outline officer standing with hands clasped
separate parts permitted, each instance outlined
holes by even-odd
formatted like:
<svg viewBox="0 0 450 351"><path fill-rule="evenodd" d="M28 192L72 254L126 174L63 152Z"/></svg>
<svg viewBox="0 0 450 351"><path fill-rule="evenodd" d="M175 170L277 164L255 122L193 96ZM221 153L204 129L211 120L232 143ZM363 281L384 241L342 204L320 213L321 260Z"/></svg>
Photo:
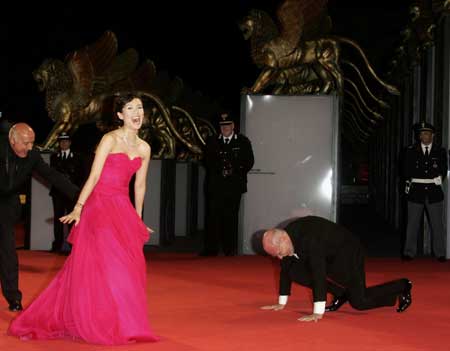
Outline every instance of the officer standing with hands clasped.
<svg viewBox="0 0 450 351"><path fill-rule="evenodd" d="M82 159L80 154L71 150L71 138L67 133L63 132L58 136L59 150L50 157L50 166L61 173L74 184L78 186L82 186L85 176L85 174ZM74 206L74 200L69 198L60 190L53 186L50 191L50 195L52 198L54 214L54 239L51 250L52 252L67 253L70 251L69 244L65 242L64 227L65 225L58 219L71 212Z"/></svg>
<svg viewBox="0 0 450 351"><path fill-rule="evenodd" d="M416 256L418 235L421 224L422 215L426 209L431 226L432 232L433 253L440 262L446 262L446 246L445 242L446 236L443 219L444 201L444 195L442 189L442 184L447 174L447 155L445 149L437 145L434 141L435 128L430 124L426 122L421 122L418 127L417 131L419 134L419 142L407 148L404 169L404 173L406 181L406 191L408 203L408 220L405 245L404 244L403 260L411 260Z"/></svg>
<svg viewBox="0 0 450 351"><path fill-rule="evenodd" d="M207 204L206 213L206 228L204 248L200 256L218 256L220 245L225 256L234 256L237 252L238 228L238 216L241 197L247 190L247 175L254 163L254 157L250 141L247 137L235 131L234 121L228 113L222 113L219 122L221 134L211 137L206 141L205 155L206 177L205 182L206 200Z"/></svg>

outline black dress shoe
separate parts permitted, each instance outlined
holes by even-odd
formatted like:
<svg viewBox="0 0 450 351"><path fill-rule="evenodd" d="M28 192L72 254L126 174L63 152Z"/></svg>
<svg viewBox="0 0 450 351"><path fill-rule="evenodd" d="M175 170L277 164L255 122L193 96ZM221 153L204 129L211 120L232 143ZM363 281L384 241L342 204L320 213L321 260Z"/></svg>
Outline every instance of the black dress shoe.
<svg viewBox="0 0 450 351"><path fill-rule="evenodd" d="M414 258L411 256L407 255L403 255L402 258L403 261L412 261Z"/></svg>
<svg viewBox="0 0 450 351"><path fill-rule="evenodd" d="M9 302L9 310L15 312L17 312L23 310L23 308L21 302L16 300L16 301Z"/></svg>
<svg viewBox="0 0 450 351"><path fill-rule="evenodd" d="M336 295L330 305L326 306L325 309L326 312L330 312L337 311L342 305L348 301L348 299L346 295L336 297Z"/></svg>
<svg viewBox="0 0 450 351"><path fill-rule="evenodd" d="M440 262L446 262L447 260L448 259L444 256L441 256L436 259Z"/></svg>
<svg viewBox="0 0 450 351"><path fill-rule="evenodd" d="M400 293L399 300L399 302L397 310L397 312L403 312L411 305L412 301L411 291L412 287L412 282L408 280L405 288L401 295Z"/></svg>

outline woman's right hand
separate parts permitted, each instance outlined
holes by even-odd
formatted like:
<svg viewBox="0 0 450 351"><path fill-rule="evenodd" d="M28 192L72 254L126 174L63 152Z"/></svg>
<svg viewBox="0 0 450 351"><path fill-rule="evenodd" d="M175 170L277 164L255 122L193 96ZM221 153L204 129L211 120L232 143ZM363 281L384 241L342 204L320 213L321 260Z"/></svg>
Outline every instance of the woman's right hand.
<svg viewBox="0 0 450 351"><path fill-rule="evenodd" d="M59 219L62 223L69 224L73 222L75 222L75 226L76 225L79 223L81 215L81 209L75 208L73 211L65 216L59 218Z"/></svg>

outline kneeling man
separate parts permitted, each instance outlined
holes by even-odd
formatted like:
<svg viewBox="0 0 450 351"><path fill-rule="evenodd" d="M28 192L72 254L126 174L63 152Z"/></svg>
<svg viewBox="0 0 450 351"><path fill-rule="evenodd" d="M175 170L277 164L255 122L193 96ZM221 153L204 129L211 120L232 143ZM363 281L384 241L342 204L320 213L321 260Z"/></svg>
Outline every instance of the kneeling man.
<svg viewBox="0 0 450 351"><path fill-rule="evenodd" d="M263 248L268 254L281 260L278 304L261 307L265 309L279 310L284 309L291 291L291 282L312 288L314 305L313 314L301 317L299 321L317 321L323 317L325 311L335 311L343 304L348 301L353 308L363 310L386 306L394 306L398 300L397 312L404 312L411 304L411 294L412 282L405 278L366 288L363 247L355 236L343 227L323 218L312 216L307 216L293 221L284 229L270 229L265 232L262 239ZM326 295L329 291L335 298L331 305L326 307Z"/></svg>

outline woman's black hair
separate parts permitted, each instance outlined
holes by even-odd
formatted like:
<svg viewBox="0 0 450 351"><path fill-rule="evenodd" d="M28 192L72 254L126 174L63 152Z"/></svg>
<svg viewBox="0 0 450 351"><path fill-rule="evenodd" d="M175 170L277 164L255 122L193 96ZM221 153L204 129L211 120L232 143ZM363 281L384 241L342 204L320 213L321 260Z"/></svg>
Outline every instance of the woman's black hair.
<svg viewBox="0 0 450 351"><path fill-rule="evenodd" d="M123 125L123 121L122 120L118 118L117 113L122 111L125 105L133 100L137 98L142 100L142 96L138 93L136 92L129 91L125 92L118 92L114 94L114 106L113 110L114 116L114 121L117 126L121 126Z"/></svg>

